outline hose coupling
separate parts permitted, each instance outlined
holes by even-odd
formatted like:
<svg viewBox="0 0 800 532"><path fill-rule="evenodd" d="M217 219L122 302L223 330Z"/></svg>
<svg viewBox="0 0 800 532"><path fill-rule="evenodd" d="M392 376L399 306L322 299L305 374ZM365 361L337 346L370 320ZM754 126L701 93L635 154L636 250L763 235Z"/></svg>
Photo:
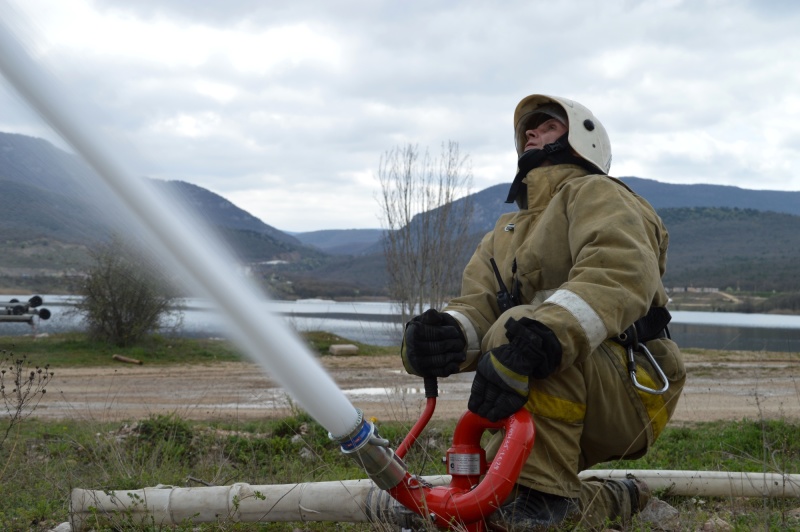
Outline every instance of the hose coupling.
<svg viewBox="0 0 800 532"><path fill-rule="evenodd" d="M376 427L364 419L363 412L357 408L358 420L353 430L346 435L338 438L329 433L329 437L339 444L343 453L350 456L363 467L369 477L377 487L383 490L391 489L401 483L407 474L407 467L389 446L389 442L378 435Z"/></svg>

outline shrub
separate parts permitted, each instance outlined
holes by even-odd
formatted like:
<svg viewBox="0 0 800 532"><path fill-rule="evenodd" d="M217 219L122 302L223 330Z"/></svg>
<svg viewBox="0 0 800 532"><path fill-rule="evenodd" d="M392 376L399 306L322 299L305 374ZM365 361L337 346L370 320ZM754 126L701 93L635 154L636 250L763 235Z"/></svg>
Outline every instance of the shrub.
<svg viewBox="0 0 800 532"><path fill-rule="evenodd" d="M130 346L149 334L163 328L164 320L174 306L176 293L166 277L132 249L124 244L119 237L113 237L109 242L92 251L93 264L79 288L79 293L83 296L75 308L84 318L89 336L94 339L108 342L120 347Z"/></svg>

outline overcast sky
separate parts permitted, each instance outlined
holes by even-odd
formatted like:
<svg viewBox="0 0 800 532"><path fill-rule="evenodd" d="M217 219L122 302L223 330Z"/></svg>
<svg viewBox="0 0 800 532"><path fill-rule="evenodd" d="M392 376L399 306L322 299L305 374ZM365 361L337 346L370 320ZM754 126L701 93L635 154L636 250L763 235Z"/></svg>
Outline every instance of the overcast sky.
<svg viewBox="0 0 800 532"><path fill-rule="evenodd" d="M286 231L380 227L376 174L382 153L411 142L438 155L442 142L455 141L471 160L475 191L512 180L516 168L512 116L518 100L531 93L555 94L577 100L590 108L610 132L613 155L611 176L636 176L671 183L727 184L751 189L800 190L800 3L793 0L564 0L444 1L224 0L11 0L36 29L35 53L65 88L91 104L83 119L94 129L130 145L124 163L135 174L186 181L216 192L270 225ZM59 141L4 83L0 87L0 130Z"/></svg>

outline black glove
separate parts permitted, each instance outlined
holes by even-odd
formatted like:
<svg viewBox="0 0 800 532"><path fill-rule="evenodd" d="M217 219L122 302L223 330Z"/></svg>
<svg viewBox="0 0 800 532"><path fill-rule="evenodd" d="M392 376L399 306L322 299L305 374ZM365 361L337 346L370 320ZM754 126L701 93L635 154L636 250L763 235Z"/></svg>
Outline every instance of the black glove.
<svg viewBox="0 0 800 532"><path fill-rule="evenodd" d="M479 362L472 386L468 406L469 410L494 422L507 417L521 409L527 403L529 390L529 379L545 379L557 368L561 361L562 355L560 344L554 333L542 323L526 318L516 319L511 318L505 323L506 333L509 343L500 346L485 354Z"/></svg>
<svg viewBox="0 0 800 532"><path fill-rule="evenodd" d="M401 354L405 368L409 373L423 377L445 377L458 372L460 364L466 360L466 338L455 318L448 314L429 309L421 315L411 319L406 326Z"/></svg>

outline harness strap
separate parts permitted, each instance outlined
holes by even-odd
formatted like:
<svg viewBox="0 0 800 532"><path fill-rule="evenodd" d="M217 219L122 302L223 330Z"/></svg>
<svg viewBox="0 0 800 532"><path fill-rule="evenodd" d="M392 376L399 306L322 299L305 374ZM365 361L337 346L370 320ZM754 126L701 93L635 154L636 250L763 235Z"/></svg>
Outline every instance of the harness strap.
<svg viewBox="0 0 800 532"><path fill-rule="evenodd" d="M625 348L627 356L627 368L634 387L647 394L660 395L666 392L669 387L669 381L656 360L645 345L648 341L658 338L670 338L667 326L672 317L665 307L651 307L647 314L639 319L621 334L610 339ZM635 351L641 353L652 365L663 385L660 389L652 388L640 383L637 377L637 365L634 355Z"/></svg>
<svg viewBox="0 0 800 532"><path fill-rule="evenodd" d="M647 342L654 339L661 338L671 338L667 327L672 318L666 307L651 307L646 315L636 321L618 336L611 338L611 340L626 348L637 347L639 342Z"/></svg>

